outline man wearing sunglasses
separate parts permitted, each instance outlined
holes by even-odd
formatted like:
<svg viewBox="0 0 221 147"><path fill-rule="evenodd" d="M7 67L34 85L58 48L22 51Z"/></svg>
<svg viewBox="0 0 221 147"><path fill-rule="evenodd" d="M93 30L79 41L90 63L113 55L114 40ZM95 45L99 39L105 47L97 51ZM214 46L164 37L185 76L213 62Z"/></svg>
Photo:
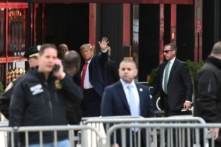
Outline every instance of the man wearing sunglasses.
<svg viewBox="0 0 221 147"><path fill-rule="evenodd" d="M166 45L165 44L163 53L166 61L159 66L159 71L158 75L157 80L151 93L152 97L156 95L159 90L160 92L161 103L161 107L165 112L165 116L168 116L181 115L181 111L184 107L187 110L191 108L192 96L192 84L190 75L188 67L186 63L177 59L176 56L177 49L175 45L171 43Z"/></svg>

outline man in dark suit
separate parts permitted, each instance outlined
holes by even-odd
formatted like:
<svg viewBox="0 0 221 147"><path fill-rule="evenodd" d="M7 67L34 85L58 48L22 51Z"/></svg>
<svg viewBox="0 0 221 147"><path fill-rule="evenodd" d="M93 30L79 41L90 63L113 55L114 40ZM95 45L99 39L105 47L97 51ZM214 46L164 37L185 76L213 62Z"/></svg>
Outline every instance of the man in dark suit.
<svg viewBox="0 0 221 147"><path fill-rule="evenodd" d="M110 85L118 81L119 79L118 68L115 62L111 60L110 61L111 51L111 47L109 46L107 46L108 50L108 57L109 57L107 62L106 63L104 67L104 69L102 69L103 81L104 81L105 87Z"/></svg>
<svg viewBox="0 0 221 147"><path fill-rule="evenodd" d="M149 92L148 87L134 82L134 77L137 75L138 71L135 62L131 60L123 60L120 64L119 71L119 75L121 79L117 82L105 88L104 94L103 96L101 108L101 112L102 116L118 116L127 115L136 116L149 117L153 117L154 115L154 109L151 101ZM119 133L117 133L117 145L118 143L121 147L121 137ZM145 132L142 131L142 145L145 146ZM129 146L129 135L127 135L127 146ZM136 133L136 131L133 132Z"/></svg>
<svg viewBox="0 0 221 147"><path fill-rule="evenodd" d="M83 116L86 117L100 116L100 111L101 99L103 94L104 86L101 70L105 65L108 59L108 52L107 48L108 40L106 37L103 37L101 42L99 42L99 43L101 50L101 54L99 54L94 56L94 50L91 45L92 44L85 44L80 47L80 51L82 56L85 61L85 65L83 67L81 71L81 79L80 83L81 87L82 88L84 93L84 97L82 102L83 108Z"/></svg>
<svg viewBox="0 0 221 147"><path fill-rule="evenodd" d="M190 75L188 67L186 63L177 59L176 56L177 49L175 45L171 43L164 46L164 54L165 58L167 61L163 63L159 66L159 71L157 79L152 91L151 94L153 97L159 90L160 92L161 102L161 106L162 108L165 112L165 116L181 115L181 112L182 108L189 109L190 109L192 100L192 84Z"/></svg>

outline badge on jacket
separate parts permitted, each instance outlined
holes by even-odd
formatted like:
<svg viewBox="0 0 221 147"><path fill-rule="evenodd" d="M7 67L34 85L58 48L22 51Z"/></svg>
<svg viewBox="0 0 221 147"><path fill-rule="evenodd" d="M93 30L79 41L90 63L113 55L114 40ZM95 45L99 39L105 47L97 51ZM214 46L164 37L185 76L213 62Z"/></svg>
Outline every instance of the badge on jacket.
<svg viewBox="0 0 221 147"><path fill-rule="evenodd" d="M62 85L60 81L61 80L56 79L58 80L55 80L55 85L56 89L62 89Z"/></svg>
<svg viewBox="0 0 221 147"><path fill-rule="evenodd" d="M42 85L41 84L37 84L37 85L30 87L30 91L32 92L32 95L36 95L43 92L44 91Z"/></svg>

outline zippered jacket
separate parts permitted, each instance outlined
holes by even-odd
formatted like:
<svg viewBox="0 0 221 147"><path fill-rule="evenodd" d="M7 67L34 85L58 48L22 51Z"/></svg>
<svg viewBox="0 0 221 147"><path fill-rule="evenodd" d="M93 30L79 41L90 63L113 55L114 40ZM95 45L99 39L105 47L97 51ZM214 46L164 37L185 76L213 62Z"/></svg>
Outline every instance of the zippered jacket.
<svg viewBox="0 0 221 147"><path fill-rule="evenodd" d="M13 93L10 108L9 126L42 126L63 125L67 125L66 108L66 102L68 101L73 103L77 102L78 103L82 100L83 96L81 89L79 88L67 74L62 80L58 80L52 73L49 76L48 80L46 80L44 74L38 71L36 66L35 68L30 68L26 75L15 85ZM29 144L40 144L39 137L39 132L29 133ZM53 132L43 132L43 143L47 143L54 142ZM61 131L57 133L57 137L58 141L68 138L68 131ZM20 133L20 138L21 144L24 144L25 138L24 134Z"/></svg>

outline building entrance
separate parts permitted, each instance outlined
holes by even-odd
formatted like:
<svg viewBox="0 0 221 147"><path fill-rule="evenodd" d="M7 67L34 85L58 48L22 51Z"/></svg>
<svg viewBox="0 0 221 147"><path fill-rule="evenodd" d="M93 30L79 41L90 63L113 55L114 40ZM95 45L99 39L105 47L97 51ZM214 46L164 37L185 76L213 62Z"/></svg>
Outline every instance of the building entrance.
<svg viewBox="0 0 221 147"><path fill-rule="evenodd" d="M34 32L35 36L34 40L34 44L51 43L53 43L58 46L59 44L63 43L67 44L70 50L74 50L79 51L80 44L81 45L89 42L88 37L89 39L89 4L35 4L34 14L35 18L34 19L36 27Z"/></svg>

